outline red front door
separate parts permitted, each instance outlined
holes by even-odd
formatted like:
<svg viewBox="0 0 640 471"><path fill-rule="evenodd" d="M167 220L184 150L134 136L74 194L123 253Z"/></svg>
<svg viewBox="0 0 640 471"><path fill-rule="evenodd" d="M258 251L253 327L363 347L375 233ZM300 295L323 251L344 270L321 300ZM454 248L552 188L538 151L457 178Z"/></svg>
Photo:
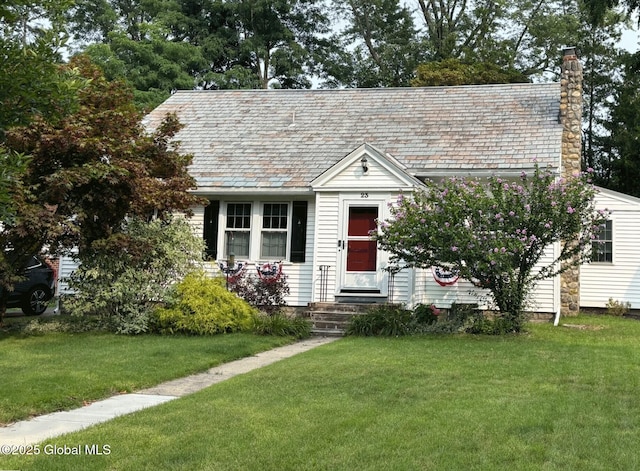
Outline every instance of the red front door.
<svg viewBox="0 0 640 471"><path fill-rule="evenodd" d="M377 272L377 241L371 240L370 231L376 230L376 221L378 217L378 207L371 207L349 206L349 213L347 243L347 251L346 272Z"/></svg>

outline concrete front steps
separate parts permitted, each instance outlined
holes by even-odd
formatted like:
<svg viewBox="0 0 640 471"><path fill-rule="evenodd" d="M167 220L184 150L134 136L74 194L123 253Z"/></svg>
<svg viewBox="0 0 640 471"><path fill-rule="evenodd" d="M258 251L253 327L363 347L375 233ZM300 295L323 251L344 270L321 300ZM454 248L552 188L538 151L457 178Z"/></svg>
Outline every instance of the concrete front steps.
<svg viewBox="0 0 640 471"><path fill-rule="evenodd" d="M315 335L324 336L344 336L348 324L352 317L358 315L365 313L374 303L322 303L318 302L309 304L305 317L309 318L312 324L312 331Z"/></svg>

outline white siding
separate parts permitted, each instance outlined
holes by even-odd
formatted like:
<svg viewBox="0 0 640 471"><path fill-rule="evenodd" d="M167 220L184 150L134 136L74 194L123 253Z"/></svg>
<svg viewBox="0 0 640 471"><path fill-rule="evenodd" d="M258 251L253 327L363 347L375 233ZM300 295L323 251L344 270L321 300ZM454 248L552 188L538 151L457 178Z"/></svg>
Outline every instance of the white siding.
<svg viewBox="0 0 640 471"><path fill-rule="evenodd" d="M440 286L435 280L431 270L417 269L416 274L415 291L412 304L433 304L441 308L449 308L453 303L466 304L472 304L476 303L482 308L490 308L490 293L486 290L482 290L473 286L469 281L460 279L457 283L451 286ZM555 312L557 308L556 296L557 284L554 279L548 279L540 282L535 288L530 297L526 309L530 311L550 313ZM554 252L553 247L548 247L538 266L548 265L553 259Z"/></svg>
<svg viewBox="0 0 640 471"><path fill-rule="evenodd" d="M327 295L326 301L331 302L335 300L335 294L341 289L338 285L340 277L339 271L344 269L341 260L337 244L339 239L344 238L344 227L347 223L345 209L347 205L358 201L363 202L369 202L373 206L379 206L381 210L379 217L383 219L388 218L387 203L396 199L398 194L386 192L376 192L374 188L368 188L367 198L361 198L360 193L348 192L323 192L317 193L317 213L318 222L316 232L316 242L315 246L316 262L314 270L314 300L318 302L321 298L320 272L319 267L323 265L329 266L326 291ZM396 274L392 293L386 292L389 285L389 275L384 272L378 272L380 293L385 294L396 303L408 304L411 299L413 278L410 270L404 270ZM386 266L388 257L384 252L379 252L378 264L381 268Z"/></svg>
<svg viewBox="0 0 640 471"><path fill-rule="evenodd" d="M316 195L316 210L315 212L318 223L316 226L313 238L315 242L313 252L315 256L315 266L313 275L314 295L314 300L320 300L320 266L329 266L327 282L327 297L326 301L331 302L335 300L334 295L336 291L336 277L338 266L338 258L337 245L339 230L339 206L340 202L338 193L323 192Z"/></svg>
<svg viewBox="0 0 640 471"><path fill-rule="evenodd" d="M396 274L394 280L394 284L392 296L389 293L389 299L393 301L393 303L401 303L410 307L412 294L413 274L413 270L403 270Z"/></svg>
<svg viewBox="0 0 640 471"><path fill-rule="evenodd" d="M449 308L453 303L464 304L472 304L477 303L483 307L482 297L486 294L476 288L469 282L465 280L460 280L455 284L451 286L441 286L436 282L430 269L416 269L416 276L415 291L413 304L433 304L440 308Z"/></svg>
<svg viewBox="0 0 640 471"><path fill-rule="evenodd" d="M283 267L283 271L288 277L288 281L290 289L290 294L286 299L288 305L293 306L305 306L312 300L313 280L314 255L313 250L313 237L315 229L315 202L309 201L308 205L306 246L305 250L306 254L304 263L288 263Z"/></svg>
<svg viewBox="0 0 640 471"><path fill-rule="evenodd" d="M633 309L640 309L640 245L638 241L640 237L640 200L613 192L603 191L596 196L596 205L598 209L607 209L611 211L609 218L612 222L613 248L613 263L596 263L585 264L581 267L580 282L580 301L581 307L604 308L610 298L620 302L630 302Z"/></svg>
<svg viewBox="0 0 640 471"><path fill-rule="evenodd" d="M285 299L288 306L305 306L311 301L313 286L313 243L315 227L315 201L308 201L307 216L306 253L305 263L294 263L283 261L283 272L287 277L290 293ZM290 202L286 197L254 197L250 198L220 196L215 198L221 202L220 222L218 236L218 248L222 249L225 227L222 203L226 201L248 201L252 202L275 201ZM195 207L193 211L193 217L189 220L195 234L202 237L204 226L204 207ZM211 276L220 275L221 271L216 261L209 261L204 264L204 268ZM247 263L248 273L256 273L254 264L262 260L241 260ZM258 239L259 228L255 223L251 229L256 234L253 239ZM224 253L220 249L219 254Z"/></svg>
<svg viewBox="0 0 640 471"><path fill-rule="evenodd" d="M69 255L64 255L59 257L59 266L58 279L57 290L56 294L59 296L61 295L72 294L72 291L69 289L67 281L68 277L78 268L79 264Z"/></svg>
<svg viewBox="0 0 640 471"><path fill-rule="evenodd" d="M188 221L191 226L193 230L194 235L201 237L203 236L204 218L204 210L205 210L204 206L200 206L192 208L193 215Z"/></svg>
<svg viewBox="0 0 640 471"><path fill-rule="evenodd" d="M529 298L526 309L533 312L544 313L555 313L559 308L560 290L559 280L553 279L546 279L539 282L535 287ZM539 263L534 267L534 272L538 271L543 266L547 266L551 264L557 255L559 250L559 244L547 247L547 248Z"/></svg>
<svg viewBox="0 0 640 471"><path fill-rule="evenodd" d="M335 176L322 187L325 189L333 189L345 191L361 190L366 191L385 189L397 189L400 187L405 187L406 183L402 181L389 170L370 157L368 163L368 171L364 175L360 161L358 160Z"/></svg>

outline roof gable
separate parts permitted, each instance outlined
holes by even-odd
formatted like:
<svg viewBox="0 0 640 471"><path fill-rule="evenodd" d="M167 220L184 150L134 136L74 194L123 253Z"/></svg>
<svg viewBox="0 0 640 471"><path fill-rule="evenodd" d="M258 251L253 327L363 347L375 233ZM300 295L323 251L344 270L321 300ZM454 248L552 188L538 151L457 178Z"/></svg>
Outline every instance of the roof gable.
<svg viewBox="0 0 640 471"><path fill-rule="evenodd" d="M636 212L640 211L640 198L625 194L612 190L601 187L596 187L598 191L595 197L596 202L599 209L606 209L612 211L632 211Z"/></svg>
<svg viewBox="0 0 640 471"><path fill-rule="evenodd" d="M393 190L410 189L423 184L418 179L405 172L406 167L390 155L385 155L379 150L368 144L364 143L310 183L315 192L348 188L356 190L387 189Z"/></svg>

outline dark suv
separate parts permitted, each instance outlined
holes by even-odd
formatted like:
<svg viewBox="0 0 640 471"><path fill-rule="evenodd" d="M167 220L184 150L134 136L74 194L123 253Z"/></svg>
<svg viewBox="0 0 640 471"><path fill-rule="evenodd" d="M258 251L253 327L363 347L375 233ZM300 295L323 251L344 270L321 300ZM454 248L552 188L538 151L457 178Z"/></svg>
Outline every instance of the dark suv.
<svg viewBox="0 0 640 471"><path fill-rule="evenodd" d="M46 310L49 300L55 295L55 281L54 270L38 257L34 256L29 259L24 271L25 280L17 283L13 292L9 296L7 307L20 307L25 315L40 315Z"/></svg>

